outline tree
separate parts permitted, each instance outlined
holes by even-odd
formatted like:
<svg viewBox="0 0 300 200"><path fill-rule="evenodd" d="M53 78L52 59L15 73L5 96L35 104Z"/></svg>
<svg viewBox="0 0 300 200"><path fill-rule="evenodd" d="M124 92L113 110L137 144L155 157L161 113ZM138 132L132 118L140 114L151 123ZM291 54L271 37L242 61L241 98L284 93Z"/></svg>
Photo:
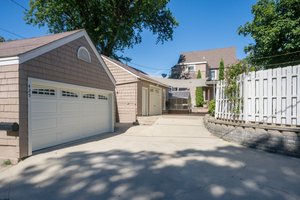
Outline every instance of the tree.
<svg viewBox="0 0 300 200"><path fill-rule="evenodd" d="M4 37L0 36L0 42L5 42L6 41Z"/></svg>
<svg viewBox="0 0 300 200"><path fill-rule="evenodd" d="M203 106L204 102L203 94L203 90L202 87L196 87L196 107L198 107ZM201 73L199 69L198 71L197 78L200 79L201 79Z"/></svg>
<svg viewBox="0 0 300 200"><path fill-rule="evenodd" d="M167 75L166 73L162 73L161 75L164 79Z"/></svg>
<svg viewBox="0 0 300 200"><path fill-rule="evenodd" d="M218 80L224 80L224 69L225 71L224 66L224 62L222 58L219 65L219 76Z"/></svg>
<svg viewBox="0 0 300 200"><path fill-rule="evenodd" d="M280 67L288 65L300 64L300 0L259 0L252 8L252 11L254 18L252 22L248 22L244 25L239 27L238 32L240 35L247 36L251 36L254 40L255 44L250 44L245 47L245 52L250 54L248 55L250 63L261 66L265 68L271 68Z"/></svg>
<svg viewBox="0 0 300 200"><path fill-rule="evenodd" d="M142 39L141 34L143 30L148 30L157 36L157 43L163 43L173 38L173 31L178 25L178 23L167 6L169 0L158 0L154 1L140 0L91 0L87 1L77 0L30 0L30 8L25 13L25 19L28 24L43 26L47 25L51 33L56 33L85 28L89 35L99 51L103 54L110 57L119 58L116 54L117 51L122 51L126 48L131 48L136 44L141 43Z"/></svg>

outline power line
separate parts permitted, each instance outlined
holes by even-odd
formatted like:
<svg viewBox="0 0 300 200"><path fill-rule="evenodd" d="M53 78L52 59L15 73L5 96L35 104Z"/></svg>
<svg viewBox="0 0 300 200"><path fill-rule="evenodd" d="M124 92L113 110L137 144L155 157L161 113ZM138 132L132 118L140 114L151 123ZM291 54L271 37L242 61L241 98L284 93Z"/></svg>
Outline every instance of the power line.
<svg viewBox="0 0 300 200"><path fill-rule="evenodd" d="M297 51L286 53L280 54L269 56L261 57L253 58L254 60L258 60L266 58L279 57L280 56L293 54L300 53L300 49L299 51Z"/></svg>
<svg viewBox="0 0 300 200"><path fill-rule="evenodd" d="M296 61L291 61L279 63L276 63L264 65L259 65L262 66L269 66L278 65L287 64L300 62L300 60L294 60Z"/></svg>
<svg viewBox="0 0 300 200"><path fill-rule="evenodd" d="M1 30L8 33L23 39L25 39L25 37L21 35L17 34L6 29L0 27L0 31Z"/></svg>
<svg viewBox="0 0 300 200"><path fill-rule="evenodd" d="M168 68L155 68L143 65L137 64L138 63L129 62L127 62L132 64L138 66L145 69L161 70L171 70Z"/></svg>
<svg viewBox="0 0 300 200"><path fill-rule="evenodd" d="M26 8L22 5L14 0L10 0L11 2L17 5L26 11L27 11L27 8Z"/></svg>

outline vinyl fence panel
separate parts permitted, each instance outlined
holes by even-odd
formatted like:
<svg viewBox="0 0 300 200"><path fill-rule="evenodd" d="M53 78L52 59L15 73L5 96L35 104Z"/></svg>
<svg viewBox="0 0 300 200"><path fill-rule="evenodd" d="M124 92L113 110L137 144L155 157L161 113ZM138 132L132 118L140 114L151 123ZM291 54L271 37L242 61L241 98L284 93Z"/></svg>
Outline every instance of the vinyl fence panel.
<svg viewBox="0 0 300 200"><path fill-rule="evenodd" d="M252 122L273 124L292 125L300 126L300 65L291 67L280 68L258 71L240 75L237 80L238 88L236 92L236 98L229 100L226 94L226 89L227 85L225 81L219 81L217 85L216 96L216 102L215 117L219 119L230 120L237 120L247 122Z"/></svg>

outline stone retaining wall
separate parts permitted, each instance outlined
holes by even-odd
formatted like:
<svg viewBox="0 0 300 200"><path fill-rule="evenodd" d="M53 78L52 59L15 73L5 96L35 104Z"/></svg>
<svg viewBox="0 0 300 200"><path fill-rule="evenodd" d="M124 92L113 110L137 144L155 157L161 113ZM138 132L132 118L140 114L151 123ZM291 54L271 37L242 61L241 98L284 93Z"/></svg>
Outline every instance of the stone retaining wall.
<svg viewBox="0 0 300 200"><path fill-rule="evenodd" d="M300 157L300 128L296 127L286 127L266 125L256 124L247 124L230 122L216 119L208 115L204 116L204 123L207 129L213 134L227 141L235 142L248 147L253 148L264 150L266 151L279 153L297 157Z"/></svg>

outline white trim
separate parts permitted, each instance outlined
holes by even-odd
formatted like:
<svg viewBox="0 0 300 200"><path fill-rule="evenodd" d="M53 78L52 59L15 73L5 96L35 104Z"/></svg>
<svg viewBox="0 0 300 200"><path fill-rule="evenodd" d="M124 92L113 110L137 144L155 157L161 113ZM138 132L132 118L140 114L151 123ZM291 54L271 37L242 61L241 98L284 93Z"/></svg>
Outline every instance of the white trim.
<svg viewBox="0 0 300 200"><path fill-rule="evenodd" d="M149 116L149 88L145 87L142 87L142 116ZM143 102L144 99L143 98L143 90L146 90L147 98L147 100L146 113L147 114L143 115L144 100Z"/></svg>
<svg viewBox="0 0 300 200"><path fill-rule="evenodd" d="M81 31L83 32L86 39L90 45L96 56L106 72L109 77L113 83L115 85L116 85L116 81L112 75L108 68L101 57L94 44L93 43L85 30Z"/></svg>
<svg viewBox="0 0 300 200"><path fill-rule="evenodd" d="M122 69L132 75L137 78L142 78L138 76L128 70L114 62L108 59L103 56L101 56L102 58L111 63Z"/></svg>
<svg viewBox="0 0 300 200"><path fill-rule="evenodd" d="M99 54L96 48L85 30L81 30L83 31L80 31L60 39L43 46L23 54L19 56L19 64L23 63L29 60L48 52L59 47L77 39L81 37L85 37L85 38L89 44L93 51L96 56L109 77L115 86L116 82L115 79L113 77L105 64Z"/></svg>
<svg viewBox="0 0 300 200"><path fill-rule="evenodd" d="M32 139L31 130L30 132L31 128L31 120L32 122L31 117L31 99L30 101L31 96L32 80L31 78L28 78L28 92L27 96L28 102L28 120L27 118L28 126L28 130L27 128L28 136L28 156L32 155L32 144L31 137Z"/></svg>
<svg viewBox="0 0 300 200"><path fill-rule="evenodd" d="M27 52L21 55L20 56L20 64L32 59L43 54L48 52L61 46L77 39L84 36L83 30L65 37L52 42L36 49Z"/></svg>
<svg viewBox="0 0 300 200"><path fill-rule="evenodd" d="M154 80L154 81L149 80L141 77L131 72L118 64L108 59L103 56L101 56L102 58L116 66L127 72L137 78L141 80L145 81L158 85L168 88L169 86L165 84L159 82L159 83ZM151 78L150 76L149 78Z"/></svg>
<svg viewBox="0 0 300 200"><path fill-rule="evenodd" d="M86 62L91 63L91 57L89 52L87 48L83 46L82 46L78 48L77 53L77 58ZM80 51L82 50L86 51L86 52L88 56L88 60L83 59L85 58L80 57Z"/></svg>
<svg viewBox="0 0 300 200"><path fill-rule="evenodd" d="M0 66L10 65L19 64L19 57L15 56L16 57L12 57L0 58Z"/></svg>
<svg viewBox="0 0 300 200"><path fill-rule="evenodd" d="M200 64L205 64L208 62L206 61L202 61L200 62L193 62L186 63L184 62L176 64L178 65L187 65Z"/></svg>

